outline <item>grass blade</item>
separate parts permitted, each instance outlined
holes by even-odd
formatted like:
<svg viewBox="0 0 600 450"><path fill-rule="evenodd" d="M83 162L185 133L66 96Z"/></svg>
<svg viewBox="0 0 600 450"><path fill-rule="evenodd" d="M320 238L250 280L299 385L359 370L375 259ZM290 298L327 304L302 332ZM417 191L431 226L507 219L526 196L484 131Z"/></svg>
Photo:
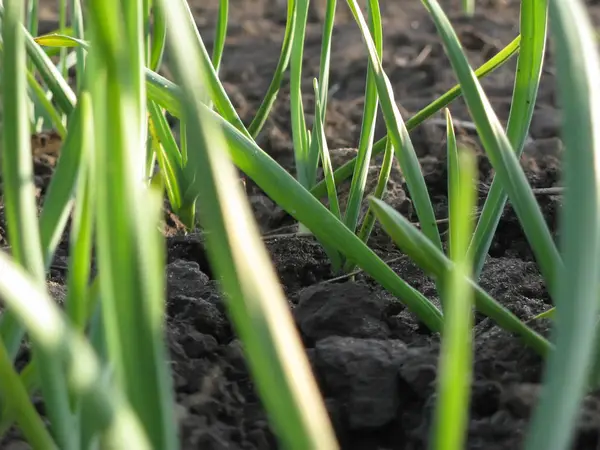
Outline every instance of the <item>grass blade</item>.
<svg viewBox="0 0 600 450"><path fill-rule="evenodd" d="M550 0L549 13L554 40L559 96L564 109L562 134L565 146L563 178L565 187L564 205L561 214L561 248L564 261L564 273L558 280L554 337L557 349L549 357L546 368L542 395L533 415L530 432L526 440L525 450L562 450L570 447L580 412L579 406L587 386L589 371L592 365L598 315L598 275L600 268L600 123L598 115L600 96L597 81L600 77L600 65L592 25L582 1L573 1Z"/></svg>
<svg viewBox="0 0 600 450"><path fill-rule="evenodd" d="M198 46L190 54L189 47L178 44L170 47L174 54L175 66L186 96L183 104L188 132L200 149L188 154L188 161L196 171L196 187L202 195L203 207L211 214L201 214L202 221L207 233L207 246L210 259L220 277L227 300L226 304L237 332L244 344L252 374L279 438L286 448L297 449L311 448L334 449L338 447L325 409L282 291L259 236L248 205L241 192L233 168L227 158L227 146L216 122L207 115L208 109L201 103L204 86ZM184 0L173 3L163 0L161 4L170 24L172 42L190 42L195 25L184 17Z"/></svg>
<svg viewBox="0 0 600 450"><path fill-rule="evenodd" d="M86 158L84 153L87 149L83 144L84 138L82 125L84 120L82 108L77 106L69 123L69 131L62 145L60 155L52 178L48 187L40 217L40 227L41 243L44 254L45 269L48 269L52 261L55 250L59 243L71 211L80 170L81 161Z"/></svg>
<svg viewBox="0 0 600 450"><path fill-rule="evenodd" d="M216 26L213 48L212 63L216 73L218 74L223 53L226 39L228 22L229 0L220 0L219 5L218 18Z"/></svg>
<svg viewBox="0 0 600 450"><path fill-rule="evenodd" d="M472 215L477 200L476 187L473 183L477 176L475 156L467 151L458 152L454 138L447 142L449 156L451 156L454 176L452 190L449 194L449 213L451 232L449 251L453 266L445 281L445 320L440 355L437 391L438 399L435 410L433 448L440 450L465 448L469 416L469 397L472 374L472 356L473 290L468 280L472 277L472 259L468 249L474 226ZM450 114L447 110L448 137L454 137L453 126Z"/></svg>
<svg viewBox="0 0 600 450"><path fill-rule="evenodd" d="M445 109L447 133L447 160L448 186L447 188L449 204L449 212L451 212L451 206L450 202L461 202L461 175L460 170L461 168L454 127L450 111ZM449 225L449 235L448 239L450 252L449 257L453 260L452 254L453 242L459 241L463 236L459 233L461 228L455 228L453 222L452 218L450 218ZM467 214L471 215L473 211L468 211ZM460 225L460 217L459 222Z"/></svg>
<svg viewBox="0 0 600 450"><path fill-rule="evenodd" d="M334 215L339 220L341 220L341 214L335 183L333 179L333 171L332 167L325 135L321 119L322 115L321 103L318 97L319 91L318 81L314 78L315 104L315 121L316 129L314 142L318 143L317 144L324 173L324 177L327 183L328 194L330 209Z"/></svg>
<svg viewBox="0 0 600 450"><path fill-rule="evenodd" d="M314 78L315 106L315 132L313 142L317 147L320 157L325 179L328 181L328 190L329 206L331 211L338 220L341 220L341 213L335 183L333 179L333 171L328 148L322 122L322 109L319 98L319 88L318 81ZM342 257L336 249L325 243L323 246L329 257L334 272L338 272L342 266Z"/></svg>
<svg viewBox="0 0 600 450"><path fill-rule="evenodd" d="M81 41L85 39L84 26L83 12L80 0L69 0L69 9L71 13L71 21L74 37ZM76 75L77 91L80 92L83 81L85 78L85 60L86 54L83 48L75 47L76 63ZM34 36L37 34L31 34Z"/></svg>
<svg viewBox="0 0 600 450"><path fill-rule="evenodd" d="M291 59L290 64L290 106L295 163L296 176L301 185L308 189L312 188L313 180L309 179L310 173L310 169L313 164L310 158L309 150L307 129L306 128L301 88L302 80L302 69L304 42L308 12L309 0L296 0L296 13L297 17L293 34Z"/></svg>
<svg viewBox="0 0 600 450"><path fill-rule="evenodd" d="M2 383L0 383L0 394L3 400L3 414L9 414L13 417L27 441L35 448L56 450L57 448L43 421L30 400L29 395L13 365L11 357L6 351L4 343L0 342L0 379L2 379ZM4 434L3 431L0 436Z"/></svg>
<svg viewBox="0 0 600 450"><path fill-rule="evenodd" d="M506 134L517 156L520 157L528 134L529 127L533 113L542 70L545 51L547 28L547 0L541 0L532 2L526 1L521 2L521 46L517 63L515 84ZM476 279L481 272L504 208L507 198L501 181L495 175L480 216L471 245L474 256L474 273Z"/></svg>
<svg viewBox="0 0 600 450"><path fill-rule="evenodd" d="M327 0L325 15L323 26L322 42L320 60L319 83L320 87L319 96L322 112L322 122L326 123L326 113L329 94L330 57L331 55L331 45L337 0Z"/></svg>
<svg viewBox="0 0 600 450"><path fill-rule="evenodd" d="M377 55L377 50L356 0L348 0L348 4L359 27L367 48L381 104L390 138L407 183L408 189L424 233L437 247L442 248L442 244L433 209L418 159L415 152L406 127L396 104L390 82L382 68L380 59Z"/></svg>
<svg viewBox="0 0 600 450"><path fill-rule="evenodd" d="M67 313L74 327L79 331L84 332L90 313L90 301L87 297L88 283L91 273L91 269L94 222L95 201L94 190L95 182L93 161L94 157L94 135L90 94L86 91L80 94L78 108L81 112L80 137L79 143L81 158L81 163L79 167L79 174L76 187L76 197L78 201L74 207L70 233L70 249L69 268L67 274L67 292L65 302Z"/></svg>
<svg viewBox="0 0 600 450"><path fill-rule="evenodd" d="M349 260L355 263L399 299L425 323L431 330L440 331L442 320L441 312L420 293L407 284L351 231L346 227L316 198L299 184L294 178L255 143L226 122L215 112L208 117L213 117L223 129L232 160L237 167L251 179L278 205L312 232L319 241L332 245ZM181 102L184 97L181 93L179 87L153 72L147 71L148 93L150 97L169 110L170 113L180 118L182 114Z"/></svg>
<svg viewBox="0 0 600 450"><path fill-rule="evenodd" d="M45 287L45 276L44 263L40 242L40 234L33 180L33 166L27 116L26 80L25 73L27 72L23 21L24 15L24 4L18 0L7 0L2 21L2 39L5 44L2 64L4 69L3 78L3 109L4 113L3 134L3 177L5 181L4 196L7 226L13 254L17 262L27 270L40 288ZM34 345L33 353L40 363L38 367L44 401L48 416L51 420L53 434L59 447L68 450L75 448L72 436L73 423L69 407L66 385L62 376L62 365L60 360L53 359L43 346ZM14 359L24 332L10 311L2 315L0 326L0 342L5 342L10 360Z"/></svg>
<svg viewBox="0 0 600 450"><path fill-rule="evenodd" d="M161 109L154 101L148 101L148 107L151 119L149 125L150 133L155 144L160 170L161 177L165 185L168 197L172 208L177 212L182 206L182 187L179 183L183 180L182 163L182 158L171 130Z"/></svg>
<svg viewBox="0 0 600 450"><path fill-rule="evenodd" d="M387 186L391 171L394 153L391 143L391 139L386 142L386 148L378 179L378 182L372 197L378 199L383 199ZM363 242L367 243L373 228L375 220L370 204L358 235Z"/></svg>
<svg viewBox="0 0 600 450"><path fill-rule="evenodd" d="M166 22L164 15L159 8L157 8L153 5L152 9L153 23L153 28L151 46L149 68L154 71L158 71L162 63L164 52L166 37L167 33ZM152 0L153 4L154 0Z"/></svg>
<svg viewBox="0 0 600 450"><path fill-rule="evenodd" d="M114 372L116 385L123 391L141 423L153 447L167 450L179 448L172 413L173 402L170 373L167 363L164 335L164 243L158 229L162 201L148 186L145 179L146 142L143 127L147 114L142 82L144 73L144 42L142 26L138 19L142 14L141 0L125 5L116 0L95 0L87 3L91 50L88 60L88 80L94 108L96 202L96 247L102 299L102 318L108 353ZM128 39L131 45L123 46L124 39Z"/></svg>
<svg viewBox="0 0 600 450"><path fill-rule="evenodd" d="M444 44L448 56L463 90L463 95L477 129L481 141L491 163L506 190L534 253L550 294L553 298L556 294L555 283L562 268L562 261L537 202L518 159L507 137L484 92L471 69L467 59L461 48L459 41L446 16L436 0L423 0L433 19Z"/></svg>
<svg viewBox="0 0 600 450"><path fill-rule="evenodd" d="M208 90L209 95L217 110L226 120L234 125L238 129L248 137L250 137L250 135L237 113L217 75L200 34L196 28L195 33L195 37L201 49L201 53L204 72L207 76ZM186 7L188 20L194 20L193 14L186 2Z"/></svg>
<svg viewBox="0 0 600 450"><path fill-rule="evenodd" d="M81 335L75 332L61 314L56 304L37 283L34 279L0 251L0 271L4 276L0 278L0 294L8 306L25 326L36 347L43 347L45 353L52 355L51 359L58 361L66 361L65 375L72 389L86 406L87 413L91 415L98 431L104 432L106 448L133 448L143 450L152 450L150 445L139 422L119 391L105 388L99 363L93 351Z"/></svg>
<svg viewBox="0 0 600 450"><path fill-rule="evenodd" d="M429 274L441 280L449 273L453 271L453 264L429 239L404 217L383 201L370 198L370 202L375 214L386 232L391 237L401 250L407 254L416 264ZM493 299L479 286L474 281L469 280L471 287L474 291L476 308L482 313L494 320L499 326L508 331L513 332L520 336L524 343L544 357L551 349L550 344L541 336L521 322L517 317Z"/></svg>
<svg viewBox="0 0 600 450"><path fill-rule="evenodd" d="M250 135L256 139L264 125L275 101L285 72L288 66L292 49L293 34L295 29L296 17L296 0L287 0L288 4L286 26L280 56L273 77L266 94L258 109L256 114L248 128Z"/></svg>
<svg viewBox="0 0 600 450"><path fill-rule="evenodd" d="M327 109L330 63L331 44L336 4L336 0L327 0L326 9L326 13L323 28L320 61L319 80L320 88L315 94L315 103L318 98L320 102L320 115L316 117L313 124L312 137L317 133L316 128L319 121L323 127L326 122L326 115ZM316 183L318 166L320 151L315 139L311 139L308 160L309 160L308 173L307 177L310 187Z"/></svg>
<svg viewBox="0 0 600 450"><path fill-rule="evenodd" d="M406 127L409 132L416 128L427 119L447 106L462 94L460 85L456 85L444 94L417 113L406 122ZM508 61L519 49L521 37L518 36L496 55L477 69L475 75L479 78L483 78L494 71ZM356 157L337 168L334 174L336 183L339 184L345 180L353 174L354 167L357 161ZM326 193L326 188L323 180L314 186L310 191L318 198L322 198ZM386 136L375 143L373 149L373 156L378 155L384 151L388 137Z"/></svg>
<svg viewBox="0 0 600 450"><path fill-rule="evenodd" d="M48 119L51 126L63 137L66 133L65 127L62 122L62 117L53 105L46 95L46 93L40 85L29 68L26 73L29 97L34 104L38 115ZM0 40L0 58L4 51L4 45ZM38 132L41 126L35 126L34 131Z"/></svg>
<svg viewBox="0 0 600 450"><path fill-rule="evenodd" d="M371 61L368 63L367 73L365 99L362 124L357 157L357 164L355 165L345 212L344 222L349 229L356 231L361 207L364 197L364 192L368 174L372 151L378 104L378 97L376 79L376 75L373 70ZM368 5L368 16L370 28L375 45L378 58L382 59L383 49L383 34L378 0L369 0Z"/></svg>
<svg viewBox="0 0 600 450"><path fill-rule="evenodd" d="M69 115L74 108L76 101L76 96L49 57L34 40L32 36L25 27L21 25L25 33L25 43L27 54L33 63L35 67L53 95L53 98L56 102L58 107L64 114ZM4 6L0 5L0 21L4 22Z"/></svg>

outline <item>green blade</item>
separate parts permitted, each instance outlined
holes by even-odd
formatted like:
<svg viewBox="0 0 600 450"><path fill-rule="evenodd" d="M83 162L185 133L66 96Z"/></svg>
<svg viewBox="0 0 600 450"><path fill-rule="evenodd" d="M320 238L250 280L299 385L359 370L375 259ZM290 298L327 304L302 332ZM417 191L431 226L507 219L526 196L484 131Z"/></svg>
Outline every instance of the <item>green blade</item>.
<svg viewBox="0 0 600 450"><path fill-rule="evenodd" d="M547 0L542 0L521 2L521 46L517 63L515 84L507 128L507 136L516 154L520 157L527 137L530 124L533 113L543 65L545 50L547 27ZM480 274L482 269L505 205L507 198L501 179L494 177L471 243L474 254L474 271L476 279Z"/></svg>
<svg viewBox="0 0 600 450"><path fill-rule="evenodd" d="M377 50L356 0L348 0L348 4L359 27L368 51L372 70L375 76L375 80L390 139L403 172L416 211L423 230L427 237L438 247L442 248L441 241L433 209L418 159L415 152L407 129L396 104L390 82L382 67L380 59L377 55Z"/></svg>
<svg viewBox="0 0 600 450"><path fill-rule="evenodd" d="M274 202L309 229L319 241L332 245L350 261L355 263L399 299L431 329L437 331L441 328L442 318L440 311L420 293L407 284L351 231L332 215L324 205L305 189L284 169L253 142L216 114L210 113L223 128L232 160L236 166L259 186ZM147 83L149 97L155 100L177 117L181 117L182 112L181 101L184 97L177 86L154 72L147 71Z"/></svg>
<svg viewBox="0 0 600 450"><path fill-rule="evenodd" d="M170 24L170 41L179 43L169 47L173 53L176 71L186 95L182 104L188 133L198 147L188 154L188 162L197 172L194 185L202 197L202 205L209 214L201 214L201 220L207 232L207 247L211 263L220 276L228 310L237 333L243 341L251 373L279 439L286 448L295 449L317 448L332 449L338 448L333 431L288 307L250 211L237 182L233 168L227 158L227 144L219 130L220 126L210 115L202 100L205 87L199 46L181 46L180 42L190 42L195 28L194 22L186 20L184 1L170 2L163 0L161 4Z"/></svg>
<svg viewBox="0 0 600 450"><path fill-rule="evenodd" d="M308 12L309 0L296 0L296 14L297 16L293 33L291 57L290 64L290 108L296 175L301 185L309 190L315 182L309 178L313 162L310 157L307 129L306 128L301 88L304 42Z"/></svg>
<svg viewBox="0 0 600 450"><path fill-rule="evenodd" d="M580 404L587 387L589 370L593 365L593 354L597 331L598 307L598 275L600 268L600 123L598 115L600 96L598 85L600 67L593 27L583 2L576 0L550 0L549 13L555 51L559 99L564 109L562 132L565 146L563 177L565 189L564 204L561 214L561 247L565 268L558 279L554 334L556 349L548 359L541 398L534 412L525 446L526 450L563 450L571 447L577 422L580 416Z"/></svg>
<svg viewBox="0 0 600 450"><path fill-rule="evenodd" d="M24 16L24 4L18 0L6 0L2 16L2 39L5 44L2 63L3 69L3 109L4 113L2 166L4 185L4 197L8 234L15 260L27 270L40 288L45 288L45 278L44 261L41 249L33 179L33 167L27 113L26 80L25 75L27 71L23 20ZM69 407L66 384L62 374L62 362L52 357L43 346L33 345L33 353L40 363L38 368L46 411L51 421L51 429L58 446L66 450L75 449L75 442L72 433L74 423ZM6 343L9 359L14 360L24 331L17 322L13 312L8 310L2 317L0 324L0 342Z"/></svg>
<svg viewBox="0 0 600 450"><path fill-rule="evenodd" d="M427 119L447 106L462 94L460 85L456 85L440 97L424 108L412 117L406 123L406 127L409 132L416 128ZM518 51L521 38L518 36L496 55L477 69L475 75L479 78L487 76L505 63ZM337 185L342 182L352 175L357 160L356 157L335 170L335 180ZM375 143L373 150L373 157L385 151L386 142L389 137L384 137ZM326 193L325 181L321 181L310 190L318 198L322 198Z"/></svg>
<svg viewBox="0 0 600 450"><path fill-rule="evenodd" d="M165 318L164 240L159 231L162 200L145 181L146 147L145 125L147 116L144 77L144 38L141 23L142 5L140 0L125 3L114 0L95 0L87 3L91 51L88 58L88 79L94 108L96 203L96 248L102 300L102 318L108 356L114 369L114 382L125 394L154 448L169 450L179 448L172 410L172 381L167 363L164 322Z"/></svg>
<svg viewBox="0 0 600 450"><path fill-rule="evenodd" d="M328 190L329 206L331 211L338 220L341 220L341 213L335 183L333 179L333 172L327 143L322 121L323 116L319 96L319 88L318 81L314 78L315 104L315 130L313 142L317 147L324 173L324 177L328 182ZM342 266L342 258L338 251L325 243L323 246L328 255L331 262L333 271L338 272Z"/></svg>
<svg viewBox="0 0 600 450"><path fill-rule="evenodd" d="M465 149L459 153L455 141L451 116L447 110L448 136L448 152L453 168L453 185L449 195L449 214L451 234L449 245L450 258L453 262L453 269L445 276L445 320L440 355L437 389L438 399L435 410L433 441L432 448L439 450L459 450L465 448L469 417L469 398L472 373L472 358L473 290L468 281L472 275L472 259L468 249L474 225L471 213L477 202L476 186L477 170L475 156Z"/></svg>
<svg viewBox="0 0 600 450"><path fill-rule="evenodd" d="M72 389L82 401L86 411L91 417L96 429L104 434L106 448L133 448L143 450L151 450L152 448L137 418L119 390L106 386L99 362L93 350L80 334L74 331L55 303L29 274L0 251L0 271L4 276L0 278L0 294L7 305L17 316L27 329L30 337L37 347L43 348L45 353L52 355L51 359L58 361L65 361L64 375Z"/></svg>
<svg viewBox="0 0 600 450"><path fill-rule="evenodd" d="M453 270L453 263L418 230L405 218L390 206L379 200L370 198L371 206L385 231L404 252L420 267L426 272L436 278L441 279L449 272ZM501 327L508 331L518 334L525 344L529 346L543 356L551 350L550 344L541 336L521 322L517 317L493 299L479 286L474 281L469 280L475 295L475 303L478 310L492 319Z"/></svg>
<svg viewBox="0 0 600 450"><path fill-rule="evenodd" d="M358 223L360 210L363 201L366 182L371 158L377 113L378 103L377 85L371 62L368 63L365 98L362 123L357 158L357 162L355 166L344 216L344 222L349 229L355 231ZM368 4L368 14L370 30L373 35L378 58L382 59L383 49L383 35L380 10L377 0L370 0Z"/></svg>
<svg viewBox="0 0 600 450"><path fill-rule="evenodd" d="M288 66L292 49L293 33L295 29L296 13L296 0L287 0L288 4L286 26L280 56L267 92L252 121L248 128L250 134L255 140L263 127L277 97L283 78L283 76Z"/></svg>
<svg viewBox="0 0 600 450"><path fill-rule="evenodd" d="M531 187L509 140L506 135L483 90L471 68L451 24L436 0L423 0L433 19L444 44L448 56L462 88L464 97L484 148L491 163L506 190L533 251L551 296L556 296L555 284L562 269L562 261Z"/></svg>

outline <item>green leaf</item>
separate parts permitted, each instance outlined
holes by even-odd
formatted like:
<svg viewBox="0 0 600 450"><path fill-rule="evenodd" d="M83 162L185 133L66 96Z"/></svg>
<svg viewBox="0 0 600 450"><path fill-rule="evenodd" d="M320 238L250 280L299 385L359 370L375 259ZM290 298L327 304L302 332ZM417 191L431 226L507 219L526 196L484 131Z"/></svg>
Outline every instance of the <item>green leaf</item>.
<svg viewBox="0 0 600 450"><path fill-rule="evenodd" d="M553 337L557 349L549 356L544 374L541 398L534 411L524 449L529 450L561 450L571 447L581 410L580 406L588 384L590 370L594 365L594 349L597 353L598 294L600 263L600 122L598 114L600 95L598 84L600 77L600 66L592 23L583 2L576 0L563 1L551 0L549 4L549 13L555 51L559 100L563 108L562 138L566 149L564 156L563 183L565 187L564 202L560 217L561 229L561 249L565 267L556 276L556 308Z"/></svg>
<svg viewBox="0 0 600 450"><path fill-rule="evenodd" d="M71 48L80 46L89 51L89 43L77 38L70 36L62 34L49 34L34 38L34 40L37 44L48 47L67 48Z"/></svg>
<svg viewBox="0 0 600 450"><path fill-rule="evenodd" d="M293 217L307 227L319 241L332 245L350 261L353 262L371 276L394 295L422 320L431 330L437 331L441 328L442 318L440 311L420 293L407 284L351 231L346 227L317 199L297 182L292 176L251 140L224 121L218 114L210 114L223 129L233 163L262 189L272 200ZM177 117L181 117L182 112L181 101L184 97L177 86L155 73L147 71L147 85L149 97L155 100Z"/></svg>
<svg viewBox="0 0 600 450"><path fill-rule="evenodd" d="M454 264L418 230L405 218L390 206L379 200L370 198L371 206L385 231L391 237L401 250L407 254L412 260L428 274L443 281L446 274L454 270ZM518 334L525 343L544 357L551 349L550 344L541 336L521 322L517 317L493 299L479 286L474 281L469 280L475 295L475 305L478 310L492 319L501 327L508 331Z"/></svg>
<svg viewBox="0 0 600 450"><path fill-rule="evenodd" d="M406 123L406 127L409 132L416 128L427 119L447 106L462 94L460 85L456 85L440 97L424 108L412 117ZM478 68L475 74L478 78L484 77L491 73L508 61L515 54L519 48L521 37L518 36L495 56ZM335 170L335 178L336 184L339 184L352 175L357 160L356 157ZM384 152L388 137L386 136L375 143L373 150L373 157ZM326 193L325 181L321 181L310 190L318 198L322 198Z"/></svg>
<svg viewBox="0 0 600 450"><path fill-rule="evenodd" d="M365 187L369 170L369 165L371 158L378 106L378 98L376 76L372 68L372 63L368 62L365 99L357 159L352 179L344 217L344 222L350 230L355 231L358 223L361 206L363 202ZM378 58L382 59L383 49L383 34L378 0L369 0L368 8L370 31L373 35Z"/></svg>
<svg viewBox="0 0 600 450"><path fill-rule="evenodd" d="M309 151L308 137L305 120L301 89L304 42L309 4L309 0L295 0L297 16L293 33L291 58L290 65L290 107L295 164L297 178L301 185L310 190L315 181L309 178L311 172L311 168L315 165L318 159L318 153L311 155Z"/></svg>
<svg viewBox="0 0 600 450"><path fill-rule="evenodd" d="M114 383L125 395L154 448L173 450L179 447L172 409L172 382L165 341L165 318L164 239L159 230L163 198L144 182L146 158L146 123L147 117L144 77L145 41L140 17L142 13L141 2L120 2L116 0L94 0L86 3L91 52L88 57L86 82L92 95L95 138L94 159L96 197L96 212L95 217L97 262L100 279L103 330L109 359L114 371Z"/></svg>
<svg viewBox="0 0 600 450"><path fill-rule="evenodd" d="M27 110L26 79L25 75L27 71L23 22L24 14L24 4L18 0L6 0L2 16L2 39L5 44L2 60L3 71L2 104L4 114L2 167L4 184L4 201L9 240L15 261L28 271L39 288L45 288L45 278L44 261L41 249L39 223L37 217L37 209L33 179L33 168ZM54 358L43 346L34 344L33 353L39 361L38 369L47 414L51 421L51 430L59 448L67 450L75 449L75 442L72 432L74 424L69 407L67 391L61 361ZM14 360L23 335L23 330L17 321L14 311L10 310L2 315L0 326L0 343L5 343L9 360Z"/></svg>
<svg viewBox="0 0 600 450"><path fill-rule="evenodd" d="M201 222L206 232L206 242L210 261L220 279L228 310L237 333L243 342L251 373L279 439L287 449L321 448L338 448L332 428L297 331L277 277L260 237L249 206L236 181L235 171L227 157L228 149L218 124L203 103L204 78L199 45L181 46L180 42L190 42L195 29L194 22L185 18L185 2L181 0L175 2L163 0L160 4L170 25L170 39L174 60L176 72L185 93L182 104L187 131L197 150L188 152L188 162L196 172L194 185L202 198L203 209L211 214L201 214Z"/></svg>
<svg viewBox="0 0 600 450"><path fill-rule="evenodd" d="M454 137L453 126L450 114L446 110L448 127L448 153L452 160L453 172L452 188L449 194L449 214L451 234L449 245L449 254L454 266L444 278L445 288L445 321L441 346L437 387L438 396L435 410L433 444L432 448L441 450L465 448L467 431L469 423L469 403L473 355L472 343L473 309L473 290L468 280L472 277L472 258L468 250L469 243L474 227L472 211L477 201L477 192L476 188L477 168L475 156L466 150L458 151Z"/></svg>
<svg viewBox="0 0 600 450"><path fill-rule="evenodd" d="M456 35L443 11L436 0L423 0L433 19L444 44L445 49L457 77L462 87L463 95L483 146L490 161L510 199L528 240L531 245L538 264L545 280L550 294L553 298L556 294L555 285L563 266L562 261L531 187L509 140L506 135L483 90L471 68Z"/></svg>
<svg viewBox="0 0 600 450"><path fill-rule="evenodd" d="M328 190L329 206L331 211L338 220L341 220L341 213L335 184L333 178L333 172L329 152L323 127L322 119L323 115L319 98L319 88L318 81L314 78L315 104L315 135L313 141L318 149L325 178L328 182ZM333 271L336 272L340 270L342 265L342 258L335 248L332 249L326 242L323 246L328 255L332 265Z"/></svg>
<svg viewBox="0 0 600 450"><path fill-rule="evenodd" d="M286 26L280 56L267 92L252 121L248 128L250 134L255 140L263 127L277 97L284 74L288 66L292 49L293 33L295 29L296 15L296 0L287 0L288 4Z"/></svg>
<svg viewBox="0 0 600 450"><path fill-rule="evenodd" d="M407 184L408 189L424 233L434 244L441 249L442 245L432 205L418 159L415 152L407 129L398 109L389 80L383 70L380 59L377 54L377 50L356 0L348 0L351 11L359 27L367 48L384 116L388 133Z"/></svg>
<svg viewBox="0 0 600 450"><path fill-rule="evenodd" d="M10 310L14 312L27 329L32 341L55 361L66 361L63 373L71 388L81 400L86 414L92 416L92 421L97 431L103 432L106 448L133 448L143 450L152 449L137 418L119 390L104 382L100 364L92 349L79 333L75 332L61 313L55 302L33 278L4 254L0 251L0 271L4 276L0 278L0 294Z"/></svg>
<svg viewBox="0 0 600 450"><path fill-rule="evenodd" d="M521 46L517 63L515 83L507 129L507 136L517 156L520 157L524 147L535 105L544 60L547 29L547 0L521 1ZM471 244L474 254L474 272L476 279L481 272L504 208L507 198L503 185L502 180L495 176L493 180L481 213Z"/></svg>

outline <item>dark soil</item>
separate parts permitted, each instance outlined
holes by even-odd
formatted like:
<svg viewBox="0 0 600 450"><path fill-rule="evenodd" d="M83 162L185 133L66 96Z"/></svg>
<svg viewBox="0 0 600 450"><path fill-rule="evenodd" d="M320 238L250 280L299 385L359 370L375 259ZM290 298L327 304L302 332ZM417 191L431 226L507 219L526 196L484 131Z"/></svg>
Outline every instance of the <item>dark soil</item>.
<svg viewBox="0 0 600 450"><path fill-rule="evenodd" d="M293 222L248 179L248 193L301 334L343 449L427 449L435 396L439 336L429 333L402 304L365 275L335 281L325 253L315 241L276 231ZM246 368L241 344L231 329L222 299L206 258L200 233L183 236L173 220L168 238L168 340L172 358L182 445L186 449L278 449ZM496 327L488 318L476 315L474 375L467 449L520 449L531 412L537 401L543 367L541 359L513 336ZM419 0L391 1L381 1L385 32L384 63L405 120L455 84L455 79L431 21ZM285 13L275 0L231 0L229 34L220 75L244 122L249 123L265 92L277 60L283 34ZM349 19L344 2L339 2L340 12L333 40L331 86L335 91L329 103L326 132L336 165L347 159L358 142L367 59L356 25ZM508 205L500 223L480 285L524 321L549 308L550 300L516 216ZM522 165L535 188L555 187L559 184L561 143L559 139L560 114L555 93L551 49ZM519 2L512 0L477 0L477 15L470 20L462 16L455 1L444 3L474 66L478 66L518 35ZM411 133L439 219L447 215L446 169L444 127L430 120ZM286 85L259 140L262 148L293 173L292 141ZM436 299L435 285L378 231L371 244L401 277L430 298ZM318 74L320 43L319 10L317 6L311 15L305 47L305 108L310 122L312 103L312 77ZM503 124L508 117L514 78L514 61L482 82ZM590 396L584 401L574 449L596 449L599 443L600 397ZM219 0L191 1L204 40L210 49ZM491 167L469 125L459 126L459 139L479 152L481 202L493 176ZM395 169L387 201L415 221L400 170ZM554 233L560 196L539 195L539 203ZM65 278L66 247L60 247L50 278L56 293ZM470 122L464 103L459 99L450 106L455 120ZM56 25L56 13L46 6L42 31L50 30ZM543 321L535 324L538 331L548 336L549 324ZM40 194L49 173L40 165ZM593 18L600 16L597 2L588 2ZM21 448L16 438L2 448ZM379 119L377 137L381 137L385 126Z"/></svg>

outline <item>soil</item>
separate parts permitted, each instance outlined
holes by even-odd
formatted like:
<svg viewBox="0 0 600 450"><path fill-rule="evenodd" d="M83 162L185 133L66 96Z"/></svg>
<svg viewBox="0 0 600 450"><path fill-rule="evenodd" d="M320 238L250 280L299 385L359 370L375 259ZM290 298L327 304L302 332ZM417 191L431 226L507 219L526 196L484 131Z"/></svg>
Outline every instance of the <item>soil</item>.
<svg viewBox="0 0 600 450"><path fill-rule="evenodd" d="M249 179L246 187L269 253L286 293L343 450L381 449L412 450L427 448L435 397L439 336L428 332L402 304L365 275L335 280L324 251L313 239L283 233L281 228L294 223ZM246 368L242 346L232 329L204 250L202 233L183 234L175 219L167 219L168 341L172 363L182 449L278 449ZM512 335L498 328L488 319L477 314L474 335L475 356L467 449L520 449L532 409L537 401L544 362ZM419 0L392 1L381 1L384 24L384 64L405 120L454 85L456 81L432 23ZM220 75L244 122L249 123L266 90L278 58L285 22L284 6L274 0L231 0L228 38ZM329 110L326 131L335 166L348 159L358 142L367 60L360 34L340 1L332 52ZM480 281L484 289L524 321L549 308L550 300L516 216L507 205ZM558 187L562 147L559 136L560 110L556 100L553 55L550 47L528 142L521 162L534 188ZM478 66L518 35L519 2L512 0L478 0L475 18L463 17L457 1L443 2L474 66ZM445 131L437 116L410 133L439 219L447 215ZM286 83L258 143L285 168L294 172L290 120ZM378 229L370 243L400 276L429 298L436 300L435 284L398 251ZM317 75L320 49L320 10L317 4L311 9L304 56L305 104L309 124L312 116L312 77ZM596 449L600 442L600 397L592 394L584 400L573 449ZM483 87L504 124L509 116L515 61L483 80ZM469 124L470 119L464 103L458 99L450 107L458 124L459 140L479 152L481 202L494 174ZM201 33L210 50L219 0L190 0ZM416 222L400 170L395 168L386 200ZM63 240L48 280L58 297L64 284L67 250ZM561 200L559 195L540 195L537 199L554 234ZM56 11L43 1L41 32L53 30L57 22ZM47 160L36 163L40 199L52 171ZM14 432L3 441L2 449L26 448ZM597 25L600 17L599 2L588 1L589 11ZM535 322L536 331L548 336L549 322ZM385 123L379 118L376 137L382 137ZM0 240L5 225L0 213Z"/></svg>

